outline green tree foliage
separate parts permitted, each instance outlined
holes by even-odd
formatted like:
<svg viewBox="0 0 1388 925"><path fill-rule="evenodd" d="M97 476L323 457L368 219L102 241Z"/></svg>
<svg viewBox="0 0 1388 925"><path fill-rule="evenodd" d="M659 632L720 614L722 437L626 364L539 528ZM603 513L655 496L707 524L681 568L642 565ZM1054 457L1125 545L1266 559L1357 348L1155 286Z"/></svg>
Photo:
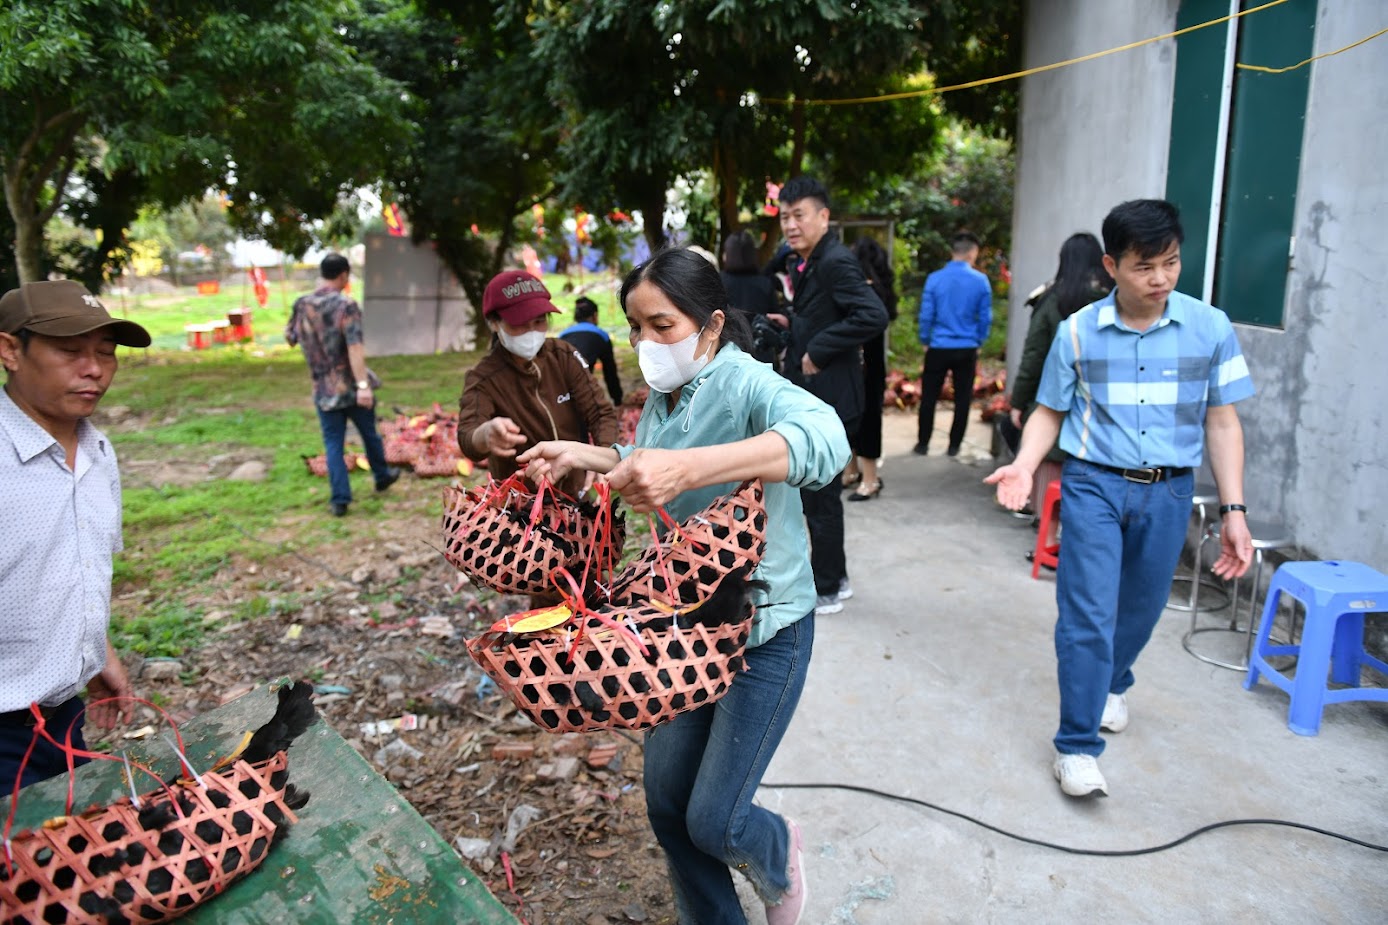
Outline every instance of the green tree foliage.
<svg viewBox="0 0 1388 925"><path fill-rule="evenodd" d="M535 21L536 55L556 71L555 92L570 116L560 148L562 195L595 208L641 208L653 246L661 243L660 228L652 227L674 178L705 169L711 172L721 235L736 227L740 210L760 204L767 178L784 179L801 171L809 154L834 188L865 189L884 173L908 172L931 148L936 116L928 99L916 98L863 110L852 107L811 107L765 101L872 96L905 88L924 67L926 44L919 7L903 0L863 3L846 0L697 0L653 5L632 0L597 0L581 4L547 4Z"/></svg>
<svg viewBox="0 0 1388 925"><path fill-rule="evenodd" d="M400 89L359 61L340 35L340 23L357 15L352 0L13 0L0 7L0 170L15 242L15 261L21 279L41 278L45 265L44 225L61 208L78 224L99 232L96 246L80 258L75 274L93 286L113 267L126 230L143 204L174 204L219 187L231 193L230 222L243 233L262 237L281 249L300 254L311 242L308 220L329 214L342 192L376 179L385 152L377 142L409 131L398 117Z"/></svg>
<svg viewBox="0 0 1388 925"><path fill-rule="evenodd" d="M561 123L546 93L548 78L545 68L531 59L532 41L524 4L496 4L471 0L414 4L400 0L370 0L365 15L349 30L348 38L379 71L397 81L410 95L409 115L418 126L417 134L392 145L392 157L385 174L386 185L407 215L415 241L432 240L440 259L452 270L475 307L480 305L485 284L498 270L517 233L516 217L548 198L554 167L551 159Z"/></svg>

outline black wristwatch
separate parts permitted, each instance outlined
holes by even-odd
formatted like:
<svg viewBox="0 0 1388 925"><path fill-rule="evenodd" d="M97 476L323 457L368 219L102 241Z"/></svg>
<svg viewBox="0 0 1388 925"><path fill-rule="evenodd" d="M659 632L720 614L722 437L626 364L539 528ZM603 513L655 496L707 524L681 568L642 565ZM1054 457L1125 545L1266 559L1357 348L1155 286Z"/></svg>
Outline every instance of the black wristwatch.
<svg viewBox="0 0 1388 925"><path fill-rule="evenodd" d="M1244 504L1224 504L1219 506L1219 512L1221 516L1234 511L1243 512L1246 516L1248 509Z"/></svg>

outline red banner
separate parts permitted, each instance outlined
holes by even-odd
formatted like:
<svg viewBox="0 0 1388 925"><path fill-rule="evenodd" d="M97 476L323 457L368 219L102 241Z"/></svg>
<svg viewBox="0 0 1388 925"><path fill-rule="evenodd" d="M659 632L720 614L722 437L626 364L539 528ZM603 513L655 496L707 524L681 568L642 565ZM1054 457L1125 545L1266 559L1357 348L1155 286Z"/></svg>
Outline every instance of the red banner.
<svg viewBox="0 0 1388 925"><path fill-rule="evenodd" d="M405 236L406 232L398 205L395 203L390 203L384 207L383 212L385 221L389 234L393 236Z"/></svg>
<svg viewBox="0 0 1388 925"><path fill-rule="evenodd" d="M264 269L257 267L252 267L248 269L248 274L253 286L255 297L258 303L262 308L267 304L268 298L268 292L267 279Z"/></svg>

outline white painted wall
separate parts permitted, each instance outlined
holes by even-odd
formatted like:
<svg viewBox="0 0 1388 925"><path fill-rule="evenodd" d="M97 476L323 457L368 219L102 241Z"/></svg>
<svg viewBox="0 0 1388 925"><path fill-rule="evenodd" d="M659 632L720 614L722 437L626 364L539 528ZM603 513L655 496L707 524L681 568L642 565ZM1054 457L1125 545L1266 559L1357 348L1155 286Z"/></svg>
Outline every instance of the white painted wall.
<svg viewBox="0 0 1388 925"><path fill-rule="evenodd" d="M1388 176L1383 168L1388 141L1388 36L1313 65L1295 219L1297 242L1282 330L1237 325L1259 395L1240 405L1247 440L1246 498L1256 517L1287 522L1307 558L1351 558L1388 572L1388 287ZM1075 230L1096 233L1107 210L1122 200L1164 194L1174 74L1174 42L1168 41L1026 79L1023 84L1014 221L1014 283L1008 340L1011 365L1020 358L1027 322L1026 293L1053 274L1059 246ZM1174 29L1178 0L1126 4L1099 0L1034 0L1028 10L1025 61L1029 68ZM1314 52L1339 49L1382 28L1382 5L1354 0L1321 0Z"/></svg>

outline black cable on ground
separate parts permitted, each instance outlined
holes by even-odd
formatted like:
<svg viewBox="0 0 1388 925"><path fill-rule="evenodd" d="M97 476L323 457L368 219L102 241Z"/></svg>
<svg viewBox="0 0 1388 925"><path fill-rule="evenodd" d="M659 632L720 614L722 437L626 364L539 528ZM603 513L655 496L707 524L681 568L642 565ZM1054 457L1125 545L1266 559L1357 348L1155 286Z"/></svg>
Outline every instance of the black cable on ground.
<svg viewBox="0 0 1388 925"><path fill-rule="evenodd" d="M913 804L969 822L1013 840L1076 855L1107 857L1132 857L1156 853L1177 847L1205 833L1227 827L1251 825L1279 826L1303 830L1380 852L1388 852L1388 846L1372 843L1347 835L1305 824L1283 820L1255 818L1220 821L1200 827L1170 842L1145 848L1112 850L1078 848L1057 844L1011 832L961 812L953 810L922 800L856 785L832 783L763 783L759 786L766 789L835 789L859 793L897 802Z"/></svg>

